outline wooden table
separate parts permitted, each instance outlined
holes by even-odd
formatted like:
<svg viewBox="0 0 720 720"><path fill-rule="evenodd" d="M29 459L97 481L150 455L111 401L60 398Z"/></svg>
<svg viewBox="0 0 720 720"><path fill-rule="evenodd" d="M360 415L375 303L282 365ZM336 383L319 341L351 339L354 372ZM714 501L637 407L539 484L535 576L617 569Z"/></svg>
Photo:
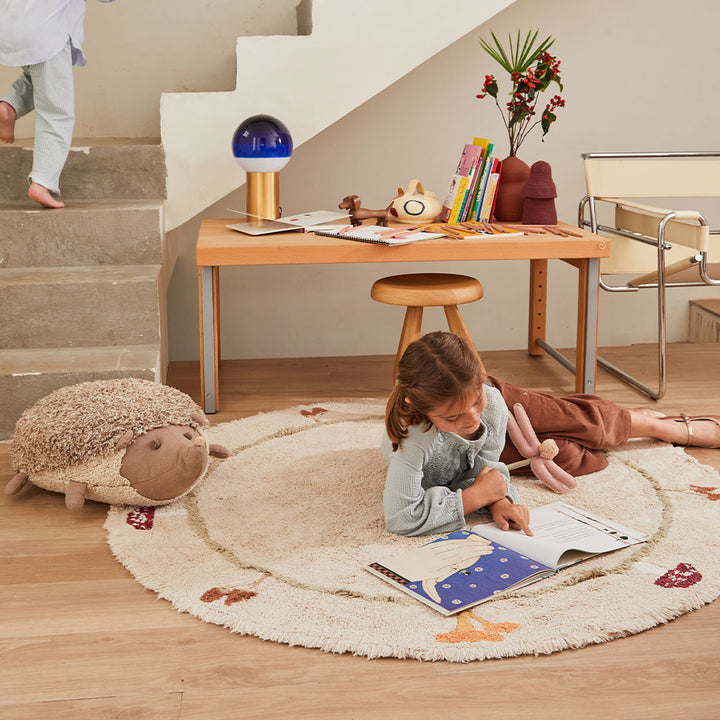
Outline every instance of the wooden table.
<svg viewBox="0 0 720 720"><path fill-rule="evenodd" d="M562 236L548 233L509 237L491 236L459 240L444 238L391 247L305 233L291 232L257 236L244 235L225 227L237 219L206 219L201 222L196 251L196 260L199 270L200 336L201 342L201 383L204 411L209 414L217 412L219 405L218 367L220 356L219 320L219 269L225 266L413 262L434 262L481 260L530 260L530 288L528 352L535 356L546 352L576 374L576 392L594 393L597 344L599 258L609 256L609 241L586 230L567 225L559 225L580 236ZM547 259L562 259L579 270L576 357L574 366L545 341Z"/></svg>

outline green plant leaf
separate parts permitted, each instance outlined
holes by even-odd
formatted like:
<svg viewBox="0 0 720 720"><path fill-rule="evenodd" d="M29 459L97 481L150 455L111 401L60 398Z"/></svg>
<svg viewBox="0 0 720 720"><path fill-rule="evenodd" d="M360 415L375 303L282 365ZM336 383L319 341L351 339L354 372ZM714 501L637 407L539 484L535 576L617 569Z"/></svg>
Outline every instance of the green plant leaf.
<svg viewBox="0 0 720 720"><path fill-rule="evenodd" d="M515 40L508 33L508 50L505 49L495 34L491 31L493 45L483 39L479 39L481 46L500 66L508 72L523 72L529 68L539 55L546 51L555 41L550 35L537 45L538 30L529 30L521 44L520 30L518 30Z"/></svg>
<svg viewBox="0 0 720 720"><path fill-rule="evenodd" d="M548 110L544 110L541 120L541 125L543 132L543 137L548 133L550 126L557 118L555 114Z"/></svg>

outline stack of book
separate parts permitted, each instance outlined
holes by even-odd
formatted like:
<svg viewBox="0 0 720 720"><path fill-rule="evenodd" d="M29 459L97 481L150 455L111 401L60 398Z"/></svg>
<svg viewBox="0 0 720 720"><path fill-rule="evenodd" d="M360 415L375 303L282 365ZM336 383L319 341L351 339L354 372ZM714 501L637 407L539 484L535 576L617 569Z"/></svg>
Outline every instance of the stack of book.
<svg viewBox="0 0 720 720"><path fill-rule="evenodd" d="M473 142L464 146L456 171L451 180L449 189L443 204L440 216L441 221L454 223L467 221L478 222L491 222L498 180L501 172L502 161L493 155L493 143L483 138L474 138Z"/></svg>

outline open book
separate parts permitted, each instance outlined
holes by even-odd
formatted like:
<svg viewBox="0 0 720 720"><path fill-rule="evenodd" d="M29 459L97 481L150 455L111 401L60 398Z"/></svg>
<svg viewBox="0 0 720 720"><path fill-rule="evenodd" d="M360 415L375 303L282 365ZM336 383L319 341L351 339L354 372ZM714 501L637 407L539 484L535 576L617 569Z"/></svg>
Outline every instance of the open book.
<svg viewBox="0 0 720 720"><path fill-rule="evenodd" d="M367 566L367 570L445 615L450 615L494 598L503 593L545 578L564 568L593 556L645 542L646 538L639 533L563 502L556 502L530 510L530 528L535 535L529 536L517 530L503 531L493 523L476 525L470 530L456 531L410 551L379 559Z"/></svg>
<svg viewBox="0 0 720 720"><path fill-rule="evenodd" d="M296 230L305 230L339 220L348 218L348 213L320 210L291 215L276 220L252 215L236 210L230 209L230 211L253 218L246 222L227 224L227 228L251 235L259 235ZM344 226L338 225L338 229Z"/></svg>
<svg viewBox="0 0 720 720"><path fill-rule="evenodd" d="M362 242L392 246L406 244L431 239L444 237L446 232L428 232L416 229L411 226L399 227L386 227L375 225L361 225L356 227L349 226L339 227L335 230L330 230L326 227L318 228L311 228L313 232L319 235L334 237Z"/></svg>

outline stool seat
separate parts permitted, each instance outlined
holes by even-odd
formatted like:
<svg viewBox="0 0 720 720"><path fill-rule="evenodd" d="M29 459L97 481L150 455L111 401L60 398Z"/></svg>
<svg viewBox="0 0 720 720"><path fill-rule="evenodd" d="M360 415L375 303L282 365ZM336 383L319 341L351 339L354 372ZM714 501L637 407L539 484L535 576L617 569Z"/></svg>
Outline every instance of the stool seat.
<svg viewBox="0 0 720 720"><path fill-rule="evenodd" d="M457 305L476 301L483 297L483 287L477 279L463 275L443 273L414 273L387 277L376 280L371 289L371 297L379 302L407 307L395 362L393 377L397 378L398 363L407 346L421 335L423 307L443 307L448 323L450 331L464 339L472 346L474 345L458 309Z"/></svg>
<svg viewBox="0 0 720 720"><path fill-rule="evenodd" d="M429 273L419 273L392 276L380 279L373 284L370 297L380 302L402 306L429 307L449 306L468 303L483 298L483 289L481 284L476 278L455 274Z"/></svg>

